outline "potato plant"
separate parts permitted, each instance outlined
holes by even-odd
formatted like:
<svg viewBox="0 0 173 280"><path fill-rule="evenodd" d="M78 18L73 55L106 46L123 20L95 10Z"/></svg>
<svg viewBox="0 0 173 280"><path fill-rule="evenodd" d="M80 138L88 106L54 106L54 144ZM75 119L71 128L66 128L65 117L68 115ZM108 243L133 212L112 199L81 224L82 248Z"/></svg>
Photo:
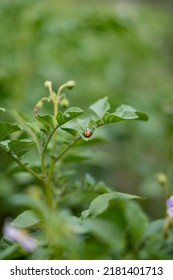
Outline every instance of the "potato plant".
<svg viewBox="0 0 173 280"><path fill-rule="evenodd" d="M0 244L0 259L143 259L147 258L164 259L173 257L171 228L172 218L172 196L167 201L167 215L165 219L151 222L140 206L141 197L135 195L117 192L112 188L106 186L102 181L98 182L90 175L86 174L84 181L72 182L72 170L68 170L66 163L70 161L75 170L75 163L89 158L84 147L98 144L100 140L96 133L100 127L108 124L114 126L117 122L137 120L147 121L149 117L144 113L139 111L128 105L122 105L112 111L107 97L99 99L89 107L89 113L78 107L69 107L69 92L75 85L75 81L69 81L59 87L56 93L50 81L45 81L49 93L46 97L42 97L36 104L32 116L0 108L2 119L0 123L0 149L10 157L14 163L8 173L12 177L18 174L24 174L30 177L34 191L28 193L24 190L7 198L7 202L15 208L22 209L16 219L4 221L3 231L4 235ZM74 209L75 201L81 195L84 199L86 208L81 207L81 212ZM41 114L46 102L52 105L53 113ZM13 122L4 120L13 118ZM81 172L79 163L77 172Z"/></svg>

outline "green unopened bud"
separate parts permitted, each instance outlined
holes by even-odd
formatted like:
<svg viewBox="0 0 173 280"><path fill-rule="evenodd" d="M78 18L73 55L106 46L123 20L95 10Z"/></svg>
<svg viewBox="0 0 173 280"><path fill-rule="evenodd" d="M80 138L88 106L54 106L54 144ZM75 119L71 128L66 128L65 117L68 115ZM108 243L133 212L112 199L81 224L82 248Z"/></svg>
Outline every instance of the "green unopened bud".
<svg viewBox="0 0 173 280"><path fill-rule="evenodd" d="M71 80L72 81L68 81L65 85L68 89L72 89L75 85L75 81Z"/></svg>
<svg viewBox="0 0 173 280"><path fill-rule="evenodd" d="M51 97L53 93L52 86L52 82L50 81L45 81L44 86L48 88L50 95Z"/></svg>
<svg viewBox="0 0 173 280"><path fill-rule="evenodd" d="M38 114L39 109L43 107L43 103L41 99L40 102L39 100L34 108L34 114Z"/></svg>
<svg viewBox="0 0 173 280"><path fill-rule="evenodd" d="M52 82L50 81L45 81L44 86L50 88L52 88Z"/></svg>
<svg viewBox="0 0 173 280"><path fill-rule="evenodd" d="M159 183L163 186L163 185L167 184L167 177L164 173L160 173L158 174L157 175L157 179Z"/></svg>
<svg viewBox="0 0 173 280"><path fill-rule="evenodd" d="M65 97L63 97L60 102L60 105L64 108L70 107L69 106L69 102L67 98Z"/></svg>
<svg viewBox="0 0 173 280"><path fill-rule="evenodd" d="M168 184L167 181L167 177L164 173L160 173L157 175L157 179L160 184L163 188L166 198L168 198L169 194Z"/></svg>

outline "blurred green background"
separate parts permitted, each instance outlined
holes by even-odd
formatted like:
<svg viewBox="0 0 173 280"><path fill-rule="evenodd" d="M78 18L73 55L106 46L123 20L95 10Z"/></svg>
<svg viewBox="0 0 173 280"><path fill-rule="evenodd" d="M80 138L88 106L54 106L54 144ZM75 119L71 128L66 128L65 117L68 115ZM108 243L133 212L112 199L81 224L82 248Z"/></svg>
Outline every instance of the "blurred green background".
<svg viewBox="0 0 173 280"><path fill-rule="evenodd" d="M108 96L113 110L122 103L131 105L141 111L146 112L149 116L149 122L145 123L133 122L100 128L97 133L108 138L107 143L94 147L91 160L83 164L80 175L81 179L87 171L98 180L103 180L109 186L117 190L144 196L148 199L144 202L144 206L151 217L162 217L164 209L163 192L157 181L156 176L158 172L164 172L168 177L170 189L173 193L173 65L173 43L172 28L173 22L171 1L144 1L76 1L10 0L0 0L0 7L0 107L12 108L32 114L34 106L40 97L48 94L44 84L44 80L52 80L55 89L63 83L69 80L76 80L76 86L74 91L69 93L70 105L80 107L84 109L99 98ZM4 203L4 198L10 195L23 185L27 184L27 177L21 177L20 182L3 175L11 162L7 156L1 153L0 168L1 175L0 204L2 216L12 215L12 210Z"/></svg>

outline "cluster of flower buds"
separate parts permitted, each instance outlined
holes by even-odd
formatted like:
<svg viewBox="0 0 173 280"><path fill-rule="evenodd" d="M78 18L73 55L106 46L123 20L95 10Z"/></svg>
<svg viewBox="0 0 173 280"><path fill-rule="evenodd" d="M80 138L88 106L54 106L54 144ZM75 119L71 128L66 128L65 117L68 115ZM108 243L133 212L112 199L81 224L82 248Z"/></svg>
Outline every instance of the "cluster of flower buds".
<svg viewBox="0 0 173 280"><path fill-rule="evenodd" d="M63 108L67 108L69 106L69 102L66 96L62 91L65 88L71 89L75 86L75 82L72 80L71 80L60 86L57 93L54 92L52 88L52 82L47 80L46 82L45 80L44 86L48 88L50 96L48 97L42 97L37 103L34 108L34 114L38 114L39 110L43 107L43 101L49 101L47 102L53 101L53 103L60 103L60 104Z"/></svg>

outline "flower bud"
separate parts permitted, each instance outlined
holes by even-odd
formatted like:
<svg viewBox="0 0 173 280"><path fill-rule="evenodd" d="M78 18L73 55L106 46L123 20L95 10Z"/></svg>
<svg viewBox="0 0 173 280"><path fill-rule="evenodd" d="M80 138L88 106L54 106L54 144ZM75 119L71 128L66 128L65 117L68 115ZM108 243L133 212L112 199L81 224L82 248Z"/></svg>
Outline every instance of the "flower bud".
<svg viewBox="0 0 173 280"><path fill-rule="evenodd" d="M63 97L60 102L60 105L64 108L70 107L69 106L69 102L67 98L65 97Z"/></svg>
<svg viewBox="0 0 173 280"><path fill-rule="evenodd" d="M39 100L34 108L34 114L38 114L39 109L43 107L43 103L41 99L40 102Z"/></svg>
<svg viewBox="0 0 173 280"><path fill-rule="evenodd" d="M167 176L163 173L159 173L157 176L158 181L161 185L165 185L167 182Z"/></svg>
<svg viewBox="0 0 173 280"><path fill-rule="evenodd" d="M52 82L50 81L45 81L44 86L50 88L52 87Z"/></svg>
<svg viewBox="0 0 173 280"><path fill-rule="evenodd" d="M71 80L72 81L69 81L65 84L68 89L72 89L75 85L75 81Z"/></svg>

